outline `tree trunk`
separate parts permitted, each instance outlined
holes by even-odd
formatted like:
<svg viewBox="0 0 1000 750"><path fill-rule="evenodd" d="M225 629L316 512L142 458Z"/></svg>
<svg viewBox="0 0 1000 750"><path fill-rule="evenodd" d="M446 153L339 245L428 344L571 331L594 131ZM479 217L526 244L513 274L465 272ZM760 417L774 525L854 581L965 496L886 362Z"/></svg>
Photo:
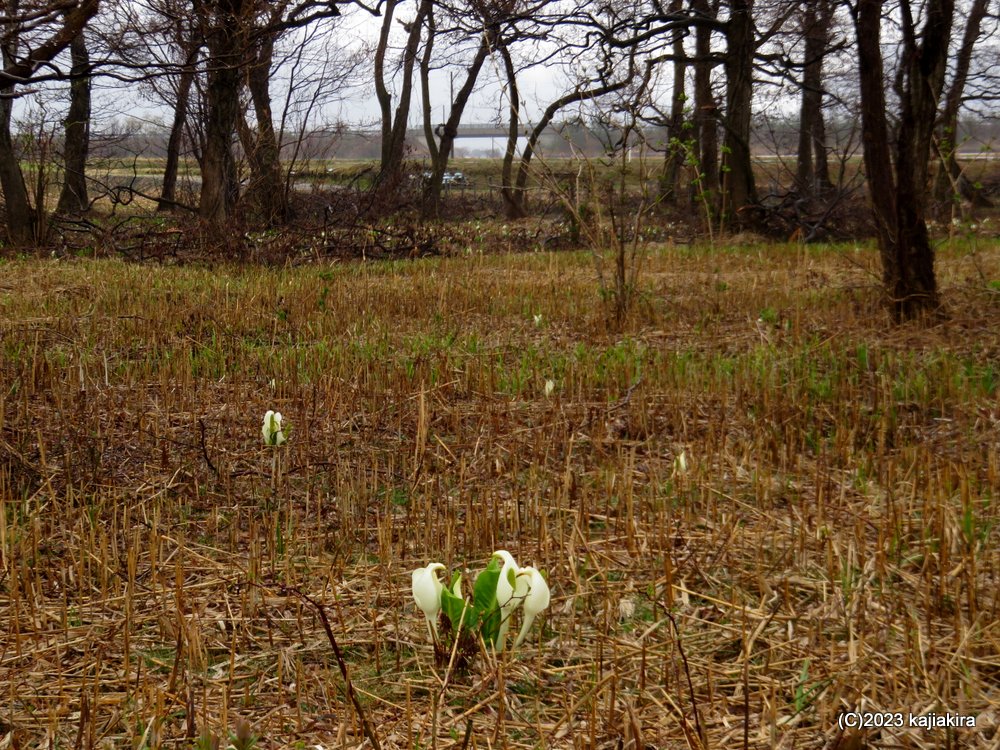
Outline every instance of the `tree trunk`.
<svg viewBox="0 0 1000 750"><path fill-rule="evenodd" d="M465 107L471 95L480 71L491 48L490 36L493 32L487 31L482 34L481 42L474 59L466 73L466 79L451 105L448 119L443 128L438 149L438 155L429 183L425 188L423 212L425 216L438 216L443 179Z"/></svg>
<svg viewBox="0 0 1000 750"><path fill-rule="evenodd" d="M14 85L0 87L0 186L5 200L7 231L9 242L16 247L33 244L35 240L36 217L29 201L27 189L16 152L11 132ZM16 62L15 58L16 50L19 39L16 30L3 42L2 53L5 69L12 67ZM4 4L9 16L16 17L20 9L20 0L9 0Z"/></svg>
<svg viewBox="0 0 1000 750"><path fill-rule="evenodd" d="M698 200L706 199L710 205L716 206L719 189L718 139L717 107L712 90L712 69L715 63L711 58L711 39L712 29L706 25L698 25L695 32L696 40L696 56L694 81L695 111L694 115L699 174L695 186L701 195ZM692 0L692 9L707 18L715 18L717 10L709 5L708 0Z"/></svg>
<svg viewBox="0 0 1000 750"><path fill-rule="evenodd" d="M679 28L673 32L672 51L674 56L670 119L668 123L663 175L661 179L660 190L662 199L669 203L676 203L681 170L684 160L684 107L686 102L685 81L687 66L684 45L685 30ZM668 12L679 13L682 9L684 0L672 0Z"/></svg>
<svg viewBox="0 0 1000 750"><path fill-rule="evenodd" d="M0 182L5 202L8 239L13 246L34 245L35 239L36 217L29 201L27 189L14 146L10 128L13 100L7 96L12 92L12 87L4 87L0 92Z"/></svg>
<svg viewBox="0 0 1000 750"><path fill-rule="evenodd" d="M214 4L217 11L206 39L209 54L206 99L205 145L202 162L202 180L199 213L215 231L220 231L231 215L238 197L238 186L235 160L232 147L233 134L236 130L240 107L239 101L241 50L242 0L220 0Z"/></svg>
<svg viewBox="0 0 1000 750"><path fill-rule="evenodd" d="M937 150L941 164L935 180L933 193L935 202L944 209L950 209L953 199L966 199L975 205L990 206L991 202L979 193L964 175L956 157L958 142L958 116L967 82L975 45L980 36L982 23L989 9L989 0L974 0L967 19L962 41L955 62L955 72L946 96L944 108L940 118L940 125L937 143Z"/></svg>
<svg viewBox="0 0 1000 750"><path fill-rule="evenodd" d="M432 6L426 16L427 35L420 61L419 72L421 88L422 112L422 119L425 141L432 165L436 164L439 157L432 112L430 76L431 63L436 37L436 25Z"/></svg>
<svg viewBox="0 0 1000 750"><path fill-rule="evenodd" d="M83 213L90 208L86 180L86 164L89 151L89 130L91 110L91 80L89 76L89 56L85 34L82 30L70 44L71 60L71 99L65 123L64 168L64 180L56 211L63 214Z"/></svg>
<svg viewBox="0 0 1000 750"><path fill-rule="evenodd" d="M799 191L806 195L811 195L830 186L822 107L823 99L823 64L828 45L834 7L831 0L822 0L816 3L807 3L803 11L803 32L805 37L796 178Z"/></svg>
<svg viewBox="0 0 1000 750"><path fill-rule="evenodd" d="M235 69L230 70L222 69L209 74L207 97L208 108L205 127L205 145L202 162L202 180L199 210L201 217L218 229L229 219L238 197L236 166L232 148L232 135L235 129L239 112L239 102L238 93L239 77Z"/></svg>
<svg viewBox="0 0 1000 750"><path fill-rule="evenodd" d="M930 0L924 11L926 19L918 46L909 0L900 3L903 17L901 68L898 76L900 95L894 172L889 138L880 33L882 6L881 0L859 0L855 20L858 49L865 171L883 269L883 281L892 317L898 322L914 318L940 306L934 270L934 253L929 241L925 218L925 196L931 141L938 99L943 85L954 0Z"/></svg>
<svg viewBox="0 0 1000 750"><path fill-rule="evenodd" d="M796 182L798 190L805 194L812 194L814 186L813 135L814 117L818 109L816 101L817 66L814 58L816 51L814 47L816 19L816 6L812 3L807 3L802 12L802 21L805 41L798 136Z"/></svg>
<svg viewBox="0 0 1000 750"><path fill-rule="evenodd" d="M286 222L288 218L288 207L281 168L280 150L273 124L269 85L273 51L273 37L267 35L261 41L256 58L248 71L247 84L254 110L257 125L256 136L252 149L251 166L251 181L247 198L260 210L262 219L270 226Z"/></svg>
<svg viewBox="0 0 1000 750"><path fill-rule="evenodd" d="M433 4L433 0L419 0L417 15L408 26L408 37L404 51L398 101L394 117L390 117L391 99L384 81L384 60L390 25L390 18L384 20L375 62L375 87L382 114L382 155L379 173L376 178L376 184L380 189L393 188L398 184L405 155L406 136L412 91L412 76L425 19ZM393 2L386 10L387 15L398 3Z"/></svg>
<svg viewBox="0 0 1000 750"><path fill-rule="evenodd" d="M385 65L385 58L388 47L394 13L398 0L386 0L379 39L376 47L373 65L374 84L376 97L379 104L381 116L381 163L383 170L389 159L392 128L392 120L391 95L386 86L384 73Z"/></svg>
<svg viewBox="0 0 1000 750"><path fill-rule="evenodd" d="M507 142L502 169L502 196L507 209L507 214L510 219L523 218L526 214L526 210L523 192L516 189L513 183L513 164L515 159L520 126L520 108L519 93L513 61L505 43L500 40L498 47L504 64L508 85L507 92L509 99L509 118Z"/></svg>
<svg viewBox="0 0 1000 750"><path fill-rule="evenodd" d="M814 163L814 178L817 186L821 192L831 189L833 185L830 177L829 154L827 147L825 124L825 116L821 105L816 112L812 124L812 143Z"/></svg>
<svg viewBox="0 0 1000 750"><path fill-rule="evenodd" d="M197 61L198 49L196 45L189 55L184 68L180 74L173 120L167 145L161 196L157 207L157 211L170 211L175 208L176 192L180 153L189 106L190 93L196 74L195 66Z"/></svg>
<svg viewBox="0 0 1000 750"><path fill-rule="evenodd" d="M15 245L29 245L37 242L42 224L29 201L25 182L19 164L10 128L15 84L29 82L33 73L41 66L50 61L72 43L99 8L99 0L83 0L67 10L62 17L62 24L48 38L32 47L28 54L18 57L19 34L16 22L8 22L2 44L3 68L0 89L0 188L3 192L6 206L7 231L10 242ZM20 12L20 0L7 0L2 4L8 18L16 19Z"/></svg>
<svg viewBox="0 0 1000 750"><path fill-rule="evenodd" d="M755 47L754 28L752 14L753 0L733 0L730 6L730 17L726 27L727 47L725 59L726 87L726 122L722 174L723 213L731 226L740 227L750 222L745 209L757 202L750 147L752 106L753 62Z"/></svg>

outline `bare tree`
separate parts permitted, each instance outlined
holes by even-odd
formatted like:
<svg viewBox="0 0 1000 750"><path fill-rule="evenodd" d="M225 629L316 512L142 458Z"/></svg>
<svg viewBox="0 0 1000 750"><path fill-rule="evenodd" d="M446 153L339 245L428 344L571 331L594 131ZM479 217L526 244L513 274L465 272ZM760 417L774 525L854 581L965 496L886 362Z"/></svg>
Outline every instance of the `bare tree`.
<svg viewBox="0 0 1000 750"><path fill-rule="evenodd" d="M502 61L510 100L510 113L502 176L502 195L510 218L524 217L528 211L527 185L533 159L543 133L564 108L593 102L626 89L644 72L647 80L655 63L648 61L643 65L638 62L640 43L635 41L621 43L615 34L617 24L622 23L628 29L631 21L629 3L621 3L620 7L609 4L596 9L606 17L601 23L583 3L567 13L555 3L539 0L534 5L512 5L497 37L497 49ZM510 49L515 43L532 42L537 52L539 40L546 42L550 49L535 55L524 67L550 64L557 56L571 56L576 79L570 90L551 101L526 136L526 141L515 171L514 166L518 139L521 135L519 98L515 67ZM591 44L589 34L595 25L601 33L596 44Z"/></svg>
<svg viewBox="0 0 1000 750"><path fill-rule="evenodd" d="M859 67L865 171L882 264L883 282L893 320L905 321L940 306L934 267L934 253L930 244L925 217L928 168L939 97L943 87L955 0L927 0L923 8L924 24L918 32L910 0L899 0L901 32L900 50L897 74L898 112L892 112L897 122L894 138L890 132L886 93L881 31L884 3L879 0L859 0L854 12Z"/></svg>
<svg viewBox="0 0 1000 750"><path fill-rule="evenodd" d="M433 158L431 175L425 187L423 212L425 216L437 216L444 177L462 118L487 57L496 49L504 25L510 22L518 0L498 0L494 1L476 0L461 8L448 7L457 39L468 38L476 40L475 52L464 68L464 79L457 91L453 92L446 121L437 126L434 133L438 138L437 144L429 143ZM425 55L421 68L421 78L425 103L430 99L429 70L429 60Z"/></svg>
<svg viewBox="0 0 1000 750"><path fill-rule="evenodd" d="M579 83L573 90L551 102L530 133L520 159L515 186L512 196L515 200L513 216L522 216L526 214L526 191L531 162L542 134L561 110L574 104L596 100L625 88L633 82L639 73L633 56L629 56L627 63L618 73L620 77L609 80L601 80L602 76L598 76L598 80L593 80Z"/></svg>
<svg viewBox="0 0 1000 750"><path fill-rule="evenodd" d="M197 65L202 43L193 24L182 15L178 15L172 25L175 45L181 56L174 95L173 114L166 150L162 188L158 205L158 211L170 211L176 207L176 189L182 145L189 112L191 94L197 73Z"/></svg>
<svg viewBox="0 0 1000 750"><path fill-rule="evenodd" d="M207 84L205 92L205 144L201 162L202 179L199 213L212 229L219 232L230 217L239 197L239 188L232 136L237 131L241 114L240 92L246 71L250 69L256 96L254 105L258 129L257 149L263 148L267 155L256 165L263 171L257 174L264 185L274 185L276 194L283 195L277 165L277 148L274 142L266 78L269 74L274 40L288 30L340 15L337 3L308 0L267 3L262 0L191 0L199 26L199 34L207 49ZM277 215L269 203L268 210L272 216L282 215L279 198L270 199L279 202Z"/></svg>
<svg viewBox="0 0 1000 750"><path fill-rule="evenodd" d="M685 135L685 108L687 101L685 80L688 66L684 45L687 30L679 27L673 31L672 45L673 65L670 112L666 123L667 129L667 145L665 151L663 174L661 178L660 187L662 198L669 202L676 202L682 166L685 160L683 142ZM683 0L672 0L668 10L672 13L679 13L683 7Z"/></svg>
<svg viewBox="0 0 1000 750"><path fill-rule="evenodd" d="M731 0L726 30L727 47L725 57L726 91L725 133L722 168L723 213L734 226L744 224L743 209L757 202L750 147L753 87L753 64L756 42L753 14L753 0Z"/></svg>
<svg viewBox="0 0 1000 750"><path fill-rule="evenodd" d="M374 81L376 96L380 107L382 140L380 170L375 182L382 188L395 188L399 181L405 153L407 126L413 87L413 74L426 17L433 7L433 0L417 0L417 14L411 22L401 22L407 34L407 39L400 62L401 74L398 78L397 105L393 113L392 98L386 79L386 63L395 12L399 5L398 0L387 0L383 12L383 21L374 59Z"/></svg>
<svg viewBox="0 0 1000 750"><path fill-rule="evenodd" d="M244 115L240 117L241 131L244 135L244 148L251 167L251 175L246 197L257 210L267 225L284 223L288 218L288 208L287 195L284 189L279 145L273 122L270 91L270 83L276 38L276 34L261 34L250 49L250 60L246 69L246 86L249 93L256 123L256 134L251 134ZM287 7L288 2L276 2L271 8L268 23L276 24Z"/></svg>
<svg viewBox="0 0 1000 750"><path fill-rule="evenodd" d="M818 0L818 2L806 3L801 11L804 46L802 67L801 94L796 180L799 190L807 195L828 188L830 183L823 110L823 65L830 41L831 28L835 7L833 0Z"/></svg>
<svg viewBox="0 0 1000 750"><path fill-rule="evenodd" d="M990 4L989 0L973 0L967 17L962 40L956 56L954 72L946 95L936 142L936 147L941 165L934 184L934 198L939 204L948 205L951 197L967 200L980 205L989 206L991 202L977 190L963 172L956 157L958 145L958 118L965 94L975 47L982 34L982 25L987 16Z"/></svg>
<svg viewBox="0 0 1000 750"><path fill-rule="evenodd" d="M60 213L81 213L89 208L88 192L86 180L86 164L89 151L89 140L91 109L91 83L89 67L90 63L85 31L81 30L71 43L70 48L72 64L70 90L70 105L65 119L64 170L64 181L56 211Z"/></svg>
<svg viewBox="0 0 1000 750"><path fill-rule="evenodd" d="M36 80L65 78L67 73L51 63L64 50L71 45L99 9L99 0L81 0L77 2L55 2L39 7L23 8L19 0L7 0L4 5L5 17L4 21L5 31L2 47L3 68L0 72L0 183L5 199L8 237L12 244L23 245L41 241L40 230L42 224L37 213L44 210L43 206L32 207L18 159L11 130L13 100L18 94L16 87ZM41 66L47 66L44 73L40 73Z"/></svg>
<svg viewBox="0 0 1000 750"><path fill-rule="evenodd" d="M508 215L513 218L524 217L526 208L523 184L519 189L515 184L515 162L517 158L518 142L522 135L522 104L518 76L526 71L544 65L550 65L554 59L575 49L579 43L572 23L568 21L564 11L557 0L535 0L531 2L519 2L511 6L511 11L497 34L495 50L500 58L508 108L507 135L501 172L501 195ZM436 146L431 125L429 100L425 104L425 129L428 133L427 139L432 155L436 153ZM537 135L531 146L537 143Z"/></svg>

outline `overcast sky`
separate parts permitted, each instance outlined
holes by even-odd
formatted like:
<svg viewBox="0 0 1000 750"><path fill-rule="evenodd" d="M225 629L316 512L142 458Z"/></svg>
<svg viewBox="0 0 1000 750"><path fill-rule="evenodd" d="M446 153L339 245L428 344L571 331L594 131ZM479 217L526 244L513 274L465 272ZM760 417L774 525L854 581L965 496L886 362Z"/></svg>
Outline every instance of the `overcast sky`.
<svg viewBox="0 0 1000 750"><path fill-rule="evenodd" d="M122 83L115 81L98 82L95 97L102 118L122 121L131 119L152 125L169 123L171 115L162 105L152 101L136 86L128 87L128 96L122 96ZM377 126L379 114L369 62L360 67L364 78L338 101L329 103L316 123L341 121L354 125ZM467 123L507 121L509 102L501 81L504 77L497 61L490 57L481 71L475 92L462 118ZM520 73L518 83L527 121L535 119L550 101L565 91L571 84L559 67L551 66L530 68ZM355 50L368 46L374 50L383 20L357 8L351 8L337 23L336 32L326 36L326 43ZM433 71L431 76L434 123L442 121L449 102L449 75L454 75L456 90L460 85L465 71L457 65L447 70ZM399 49L405 42L405 33L397 19L410 20L414 15L414 9L407 5L398 11L394 22L392 44L396 49L390 53L386 68L387 82L393 89L391 76L399 57ZM419 79L415 70L410 122L412 126L419 127L422 121ZM272 84L272 98L277 118L283 97L283 76L279 69Z"/></svg>
<svg viewBox="0 0 1000 750"><path fill-rule="evenodd" d="M500 116L501 121L507 121L509 102L504 87L505 76L498 60L490 56L480 73L475 93L463 116L463 121L469 123L494 122ZM557 66L527 68L518 75L521 101L527 105L527 119L532 119L540 113L552 99L562 94L570 83ZM342 21L347 38L357 40L356 44L367 43L375 47L383 19L355 8ZM456 90L464 77L464 70L454 65L450 71L433 71L431 78L434 122L443 121L442 108L448 106L450 93L449 74L454 75ZM369 85L352 97L343 117L349 121L372 120L378 117L378 108L371 81ZM398 19L409 21L415 14L415 8L408 5L398 9L391 44L398 50L391 63L398 61L398 51L405 43L405 34ZM420 90L415 71L414 99L410 117L412 124L417 125L421 122ZM387 63L387 79L391 69Z"/></svg>

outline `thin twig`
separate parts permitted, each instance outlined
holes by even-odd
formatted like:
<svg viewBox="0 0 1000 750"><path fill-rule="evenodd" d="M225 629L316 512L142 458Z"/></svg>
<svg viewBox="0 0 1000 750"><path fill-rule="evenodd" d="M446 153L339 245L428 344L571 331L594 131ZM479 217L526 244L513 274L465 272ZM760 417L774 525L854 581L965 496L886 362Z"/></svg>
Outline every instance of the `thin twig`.
<svg viewBox="0 0 1000 750"><path fill-rule="evenodd" d="M360 719L363 732L375 750L381 750L381 746L374 729L369 722L357 696L350 677L348 668L334 634L324 608L321 604L295 587L281 586L284 592L294 594L315 608L319 616L325 630L344 680L349 697Z"/></svg>
<svg viewBox="0 0 1000 750"><path fill-rule="evenodd" d="M467 750L469 744L471 739L473 725L473 721L470 717L467 722L466 729L463 740L460 750Z"/></svg>
<svg viewBox="0 0 1000 750"><path fill-rule="evenodd" d="M682 662L688 685L691 703L694 715L695 727L699 741L704 744L705 736L702 726L694 689L688 662L682 643L678 625L669 608L665 606L664 611L672 626L675 633L675 640Z"/></svg>
<svg viewBox="0 0 1000 750"><path fill-rule="evenodd" d="M206 463L213 472L218 475L218 470L210 459L206 444L206 428L203 420L199 417L198 422L200 429L201 450Z"/></svg>

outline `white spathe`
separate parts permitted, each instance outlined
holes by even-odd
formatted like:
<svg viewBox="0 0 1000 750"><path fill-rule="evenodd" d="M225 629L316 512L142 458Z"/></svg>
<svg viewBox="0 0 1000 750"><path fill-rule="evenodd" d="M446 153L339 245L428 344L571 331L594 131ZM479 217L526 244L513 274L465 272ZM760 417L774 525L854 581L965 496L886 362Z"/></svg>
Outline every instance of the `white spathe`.
<svg viewBox="0 0 1000 750"><path fill-rule="evenodd" d="M272 446L279 446L286 442L287 437L282 427L282 414L269 409L265 414L261 431L265 445Z"/></svg>
<svg viewBox="0 0 1000 750"><path fill-rule="evenodd" d="M524 619L520 632L514 644L515 648L523 642L536 616L549 607L551 597L548 585L541 573L535 567L527 566L518 570L515 592L519 592L526 589L523 599Z"/></svg>
<svg viewBox="0 0 1000 750"><path fill-rule="evenodd" d="M686 451L683 450L674 458L673 469L674 474L682 476L688 472L688 462L686 454Z"/></svg>
<svg viewBox="0 0 1000 750"><path fill-rule="evenodd" d="M509 627L511 615L521 602L511 582L509 573L513 572L516 581L518 566L511 553L505 550L498 550L493 553L493 557L499 558L503 562L497 586L497 603L500 609L501 621L497 638L496 648L499 653L504 650L506 635Z"/></svg>
<svg viewBox="0 0 1000 750"><path fill-rule="evenodd" d="M414 600L420 610L424 613L432 641L437 642L437 631L436 622L441 606L441 595L443 588L443 584L438 577L436 570L444 570L445 566L440 563L433 562L422 568L418 568L412 571L412 592Z"/></svg>

